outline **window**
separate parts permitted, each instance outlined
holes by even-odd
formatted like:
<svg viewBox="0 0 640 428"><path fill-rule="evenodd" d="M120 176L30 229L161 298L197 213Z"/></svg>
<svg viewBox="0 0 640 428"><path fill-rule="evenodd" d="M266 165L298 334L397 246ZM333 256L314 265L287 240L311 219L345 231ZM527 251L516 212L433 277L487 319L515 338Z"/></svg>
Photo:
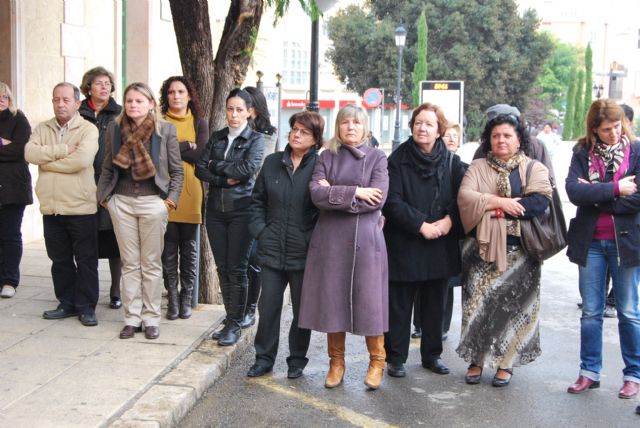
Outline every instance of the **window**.
<svg viewBox="0 0 640 428"><path fill-rule="evenodd" d="M283 78L287 85L302 86L306 86L309 84L310 62L310 53L308 48L302 46L300 42L294 41L284 41L283 63Z"/></svg>

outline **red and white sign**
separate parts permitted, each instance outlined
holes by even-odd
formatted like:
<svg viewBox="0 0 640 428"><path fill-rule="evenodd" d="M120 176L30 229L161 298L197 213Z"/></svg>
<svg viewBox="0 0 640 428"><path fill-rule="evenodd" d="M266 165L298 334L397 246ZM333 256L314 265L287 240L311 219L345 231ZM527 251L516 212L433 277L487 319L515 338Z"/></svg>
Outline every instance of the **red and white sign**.
<svg viewBox="0 0 640 428"><path fill-rule="evenodd" d="M365 108L370 109L376 108L381 104L383 100L383 96L381 91L377 88L369 88L364 92L363 97L362 104Z"/></svg>
<svg viewBox="0 0 640 428"><path fill-rule="evenodd" d="M306 108L308 101L304 99L282 99L282 108L287 109L302 109ZM319 100L319 109L330 109L335 108L335 100Z"/></svg>

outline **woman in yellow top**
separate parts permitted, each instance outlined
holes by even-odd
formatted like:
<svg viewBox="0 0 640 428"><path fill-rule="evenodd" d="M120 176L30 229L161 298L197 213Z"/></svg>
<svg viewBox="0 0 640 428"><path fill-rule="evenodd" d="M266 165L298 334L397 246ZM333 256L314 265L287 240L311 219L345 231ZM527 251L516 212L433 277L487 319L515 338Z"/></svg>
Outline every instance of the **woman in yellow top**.
<svg viewBox="0 0 640 428"><path fill-rule="evenodd" d="M164 118L176 127L184 172L183 187L178 208L169 214L169 221L165 236L165 244L162 256L164 283L168 293L168 306L166 318L174 321L179 317L185 319L190 317L199 256L197 238L202 218L203 189L200 181L195 175L195 163L204 149L209 137L208 122L202 118L198 100L190 82L184 76L173 76L163 82L160 99L161 109ZM178 292L178 270L179 272L180 292Z"/></svg>

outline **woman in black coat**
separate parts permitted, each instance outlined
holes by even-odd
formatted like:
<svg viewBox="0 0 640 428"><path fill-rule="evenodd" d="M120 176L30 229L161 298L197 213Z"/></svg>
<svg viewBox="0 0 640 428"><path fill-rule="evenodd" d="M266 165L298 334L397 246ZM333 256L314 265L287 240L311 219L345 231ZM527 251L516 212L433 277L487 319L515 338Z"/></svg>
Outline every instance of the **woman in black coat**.
<svg viewBox="0 0 640 428"><path fill-rule="evenodd" d="M272 154L266 158L253 191L250 233L258 239L257 260L261 269L262 291L259 300L259 324L255 339L256 361L247 373L248 377L258 377L270 372L275 361L279 342L280 322L284 291L289 283L293 308L293 318L289 332L288 378L299 378L308 361L306 355L310 338L310 330L298 328L298 316L305 262L311 233L318 212L310 198L309 185L317 157L317 151L321 146L325 120L317 113L305 111L293 115L289 121L291 129L285 151Z"/></svg>
<svg viewBox="0 0 640 428"><path fill-rule="evenodd" d="M408 356L412 307L415 298L420 299L421 353L422 366L439 374L447 374L449 370L440 357L442 352L442 328L448 279L460 272L460 252L458 244L459 219L456 201L458 189L465 172L464 166L457 155L450 153L442 139L447 123L441 108L426 102L414 110L410 123L412 134L389 158L389 193L383 212L387 220L384 231L388 254L389 270L389 332L385 334L386 360L388 364L388 374L395 377L405 377L404 365Z"/></svg>
<svg viewBox="0 0 640 428"><path fill-rule="evenodd" d="M0 257L0 297L9 298L13 297L18 286L20 277L19 266L22 254L22 244L21 225L25 207L33 202L32 197L31 178L27 164L24 158L24 148L31 135L31 127L25 115L14 106L12 92L7 84L0 82Z"/></svg>
<svg viewBox="0 0 640 428"><path fill-rule="evenodd" d="M80 88L85 97L79 109L79 113L82 117L95 125L99 131L99 148L93 163L95 180L97 185L101 173L106 143L105 138L107 125L121 113L122 108L113 97L115 90L115 78L111 72L99 66L89 70L84 74ZM122 305L120 294L120 285L122 265L118 246L110 216L106 208L98 207L98 257L109 259L109 265L111 277L110 298L110 309L119 309Z"/></svg>

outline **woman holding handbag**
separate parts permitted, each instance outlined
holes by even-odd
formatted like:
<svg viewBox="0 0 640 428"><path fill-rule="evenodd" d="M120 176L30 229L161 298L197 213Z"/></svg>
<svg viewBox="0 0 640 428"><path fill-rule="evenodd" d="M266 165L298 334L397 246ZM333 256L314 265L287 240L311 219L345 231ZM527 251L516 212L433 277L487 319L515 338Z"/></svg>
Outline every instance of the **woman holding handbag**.
<svg viewBox="0 0 640 428"><path fill-rule="evenodd" d="M527 254L521 246L520 224L544 213L549 205L552 191L547 168L541 162L535 162L528 178L526 172L531 159L524 154L528 150L529 137L524 127L513 114L500 114L488 121L481 136L481 148L487 157L472 162L462 182L458 195L458 208L465 233L469 235L463 244L462 303L462 331L457 353L470 364L464 380L469 384L479 384L484 363L497 369L492 384L497 387L507 386L510 382L514 366L523 365L535 360L541 354L539 333L540 285L541 264L539 260Z"/></svg>
<svg viewBox="0 0 640 428"><path fill-rule="evenodd" d="M640 220L640 195L637 191L637 179L640 175L640 143L635 142L622 108L612 100L595 100L588 111L586 122L586 136L578 140L565 184L570 201L577 206L576 217L571 220L568 235L568 258L579 265L579 285L582 302L580 358L581 362L578 380L568 388L568 392L577 394L599 387L602 356L603 315L605 306L607 268L611 272L613 289L615 294L621 350L625 366L623 373L623 385L618 394L620 398L628 399L637 395L640 384L640 292L639 288L640 272Z"/></svg>

